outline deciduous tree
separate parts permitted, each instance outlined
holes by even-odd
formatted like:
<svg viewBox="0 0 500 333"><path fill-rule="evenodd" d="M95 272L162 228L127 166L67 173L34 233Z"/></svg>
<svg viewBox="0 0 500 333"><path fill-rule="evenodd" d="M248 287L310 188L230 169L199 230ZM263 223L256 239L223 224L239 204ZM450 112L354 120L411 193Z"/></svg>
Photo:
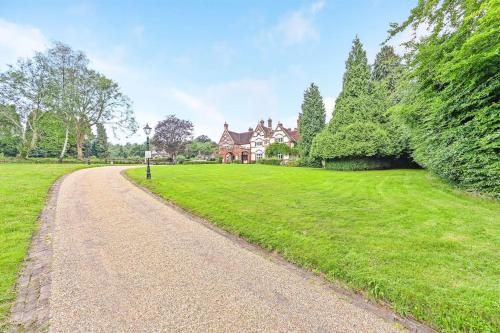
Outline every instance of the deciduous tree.
<svg viewBox="0 0 500 333"><path fill-rule="evenodd" d="M190 138L192 137L193 125L191 121L179 119L174 115L169 115L166 119L161 121L156 125L152 143L157 150L162 150L168 153L172 158L175 164L177 154L182 151Z"/></svg>

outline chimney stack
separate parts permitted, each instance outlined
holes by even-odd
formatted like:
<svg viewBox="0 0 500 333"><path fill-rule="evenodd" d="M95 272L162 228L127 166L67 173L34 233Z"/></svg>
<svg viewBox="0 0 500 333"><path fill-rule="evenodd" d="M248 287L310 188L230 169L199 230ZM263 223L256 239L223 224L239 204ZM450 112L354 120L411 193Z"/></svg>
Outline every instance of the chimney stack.
<svg viewBox="0 0 500 333"><path fill-rule="evenodd" d="M226 121L224 124L224 129L227 130L228 130L228 125Z"/></svg>
<svg viewBox="0 0 500 333"><path fill-rule="evenodd" d="M248 129L249 132L252 132L253 130L252 126L251 128L250 126Z"/></svg>
<svg viewBox="0 0 500 333"><path fill-rule="evenodd" d="M264 126L264 120L261 119L260 122L261 126Z"/></svg>
<svg viewBox="0 0 500 333"><path fill-rule="evenodd" d="M272 120L270 117L268 120L268 126L271 130L272 128Z"/></svg>

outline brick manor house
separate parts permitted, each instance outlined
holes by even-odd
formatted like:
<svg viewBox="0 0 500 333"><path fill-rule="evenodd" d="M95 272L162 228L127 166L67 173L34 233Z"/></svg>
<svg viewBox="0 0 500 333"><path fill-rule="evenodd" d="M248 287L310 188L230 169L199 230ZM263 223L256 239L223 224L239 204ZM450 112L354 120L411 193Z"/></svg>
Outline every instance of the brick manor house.
<svg viewBox="0 0 500 333"><path fill-rule="evenodd" d="M224 163L230 163L238 159L242 163L251 163L263 158L265 158L265 150L268 145L272 143L284 143L291 147L296 145L298 138L298 129L285 128L280 121L274 130L272 126L272 119L269 118L266 127L264 120L261 120L254 129L250 127L246 132L239 133L230 131L227 123L224 124L224 131L219 142L219 154L222 158ZM277 156L286 161L291 157L287 155Z"/></svg>

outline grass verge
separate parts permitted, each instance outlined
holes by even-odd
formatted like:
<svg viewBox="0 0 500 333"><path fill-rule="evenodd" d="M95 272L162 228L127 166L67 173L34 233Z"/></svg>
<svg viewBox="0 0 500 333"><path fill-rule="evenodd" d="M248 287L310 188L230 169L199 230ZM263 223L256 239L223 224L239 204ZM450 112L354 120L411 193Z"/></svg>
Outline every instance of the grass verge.
<svg viewBox="0 0 500 333"><path fill-rule="evenodd" d="M69 172L85 167L85 165L67 164L0 164L0 330L5 326L9 309L15 297L14 285L17 277L18 271L30 245L31 237L37 226L36 221L45 203L48 191L56 179Z"/></svg>
<svg viewBox="0 0 500 333"><path fill-rule="evenodd" d="M127 170L127 174L138 183L167 199L211 221L219 226L267 249L277 251L290 261L312 270L324 273L329 280L341 282L373 299L389 303L397 313L411 316L443 331L491 332L499 330L500 291L498 282L500 278L500 202L471 196L457 191L431 176L425 170L398 170L343 172L303 168L285 168L261 165L190 165L179 166L152 167L152 181L144 179L145 170L141 168Z"/></svg>

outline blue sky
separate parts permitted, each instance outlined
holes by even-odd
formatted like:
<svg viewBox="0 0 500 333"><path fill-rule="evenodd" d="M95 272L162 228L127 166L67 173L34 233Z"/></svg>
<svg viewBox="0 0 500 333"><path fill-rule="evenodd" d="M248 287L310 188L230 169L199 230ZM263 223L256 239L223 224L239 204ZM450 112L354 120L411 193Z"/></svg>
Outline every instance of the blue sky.
<svg viewBox="0 0 500 333"><path fill-rule="evenodd" d="M353 39L357 33L362 40L371 62L380 47L390 22L402 22L417 1L394 0L238 1L51 1L0 0L0 70L5 69L7 63L13 63L17 57L28 56L35 50L42 50L53 41L61 41L87 53L94 67L119 83L124 91L133 101L137 119L142 126L147 122L153 125L168 114L175 114L194 123L196 135L207 134L217 142L225 120L233 131L242 131L256 124L259 119L272 117L275 122L282 121L286 127L294 127L300 108L304 90L312 81L319 85L329 115L340 90L344 65ZM114 142L137 142L144 139L141 131L130 137L113 138Z"/></svg>

